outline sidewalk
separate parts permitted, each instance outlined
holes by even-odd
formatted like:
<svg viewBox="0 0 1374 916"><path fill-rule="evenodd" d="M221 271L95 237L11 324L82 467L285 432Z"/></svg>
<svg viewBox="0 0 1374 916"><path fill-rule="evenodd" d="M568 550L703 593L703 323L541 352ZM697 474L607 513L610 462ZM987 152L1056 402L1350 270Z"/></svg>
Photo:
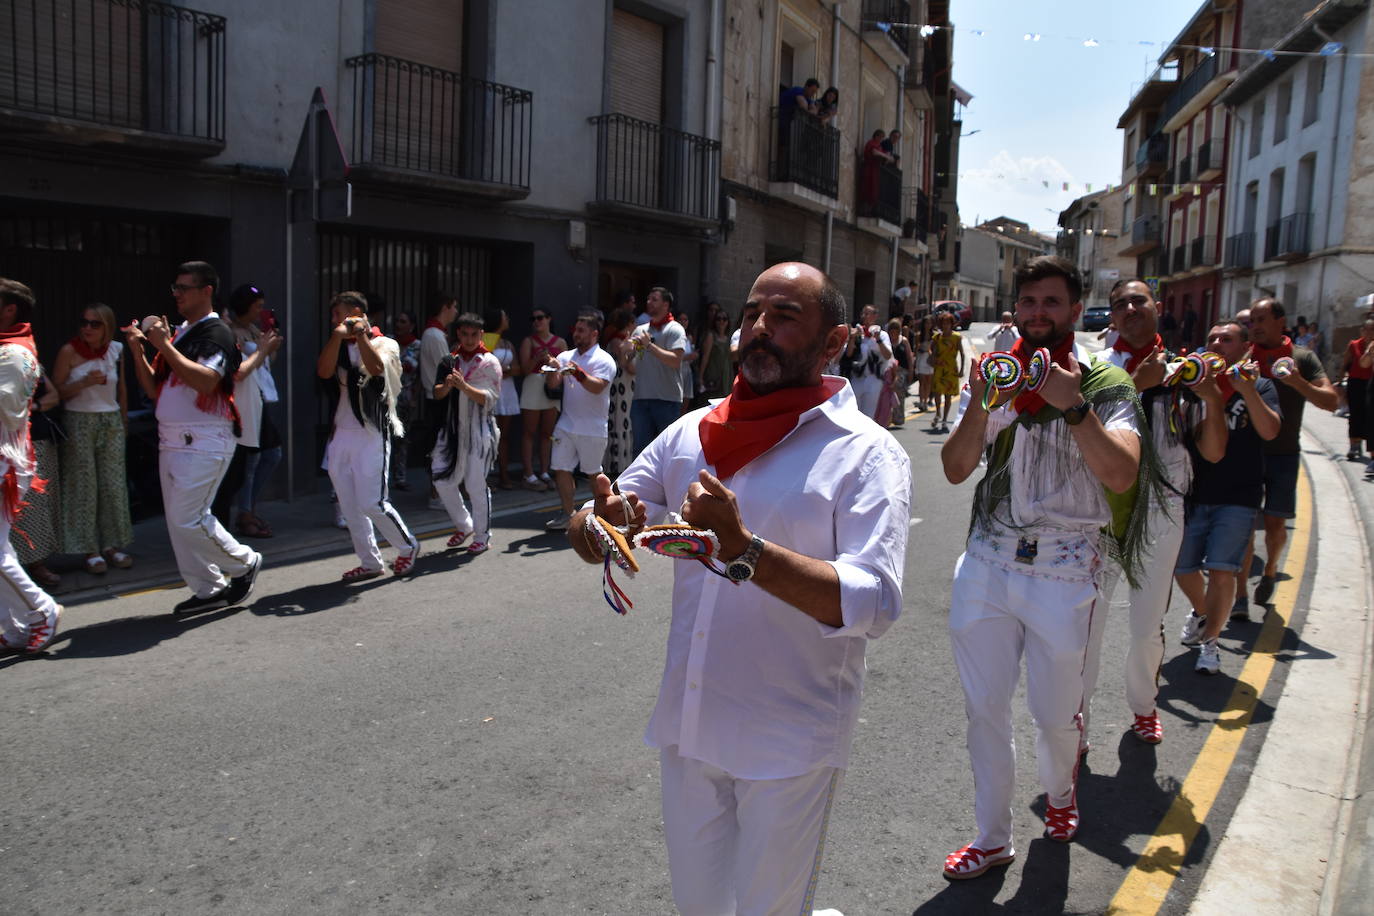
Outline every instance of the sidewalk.
<svg viewBox="0 0 1374 916"><path fill-rule="evenodd" d="M1362 480L1364 466L1343 460L1348 446L1345 420L1308 406L1304 414L1303 459L1313 498L1313 557L1289 626L1297 636L1296 645L1278 651L1276 661L1291 666L1275 705L1275 713L1244 794L1217 847L1190 911L1201 914L1367 914L1374 885L1374 811L1368 790L1374 789L1374 730L1370 729L1370 661L1374 656L1374 619L1371 615L1371 535L1374 531L1374 485Z"/></svg>
<svg viewBox="0 0 1374 916"><path fill-rule="evenodd" d="M134 541L130 551L136 560L132 569L110 569L105 575L92 575L79 568L78 557L56 558L48 565L62 576L62 583L50 593L67 608L142 590L179 587L183 584L175 564L163 516L157 515L134 524ZM321 477L318 492L288 501L263 502L258 509L275 533L271 539L241 538L244 543L263 553L268 568L305 559L331 555L352 555L348 532L335 527L327 480ZM392 502L414 534L422 540L451 532L453 526L445 511L427 509L428 475L422 470L414 470L411 491L391 491ZM559 500L556 491L502 490L492 486L493 521L529 514L528 526L532 532L542 532L545 521L559 513ZM591 497L587 481L579 480L574 504ZM444 547L426 543L425 554Z"/></svg>

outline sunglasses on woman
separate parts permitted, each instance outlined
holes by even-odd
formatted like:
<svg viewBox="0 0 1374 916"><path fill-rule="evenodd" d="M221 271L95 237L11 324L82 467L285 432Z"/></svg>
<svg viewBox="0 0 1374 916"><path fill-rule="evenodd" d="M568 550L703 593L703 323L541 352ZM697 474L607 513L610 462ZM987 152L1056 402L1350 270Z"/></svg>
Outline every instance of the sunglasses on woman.
<svg viewBox="0 0 1374 916"><path fill-rule="evenodd" d="M536 314L532 316L532 320L535 321L546 320L550 318L550 316L546 314Z"/></svg>
<svg viewBox="0 0 1374 916"><path fill-rule="evenodd" d="M104 322L98 319L93 320L82 319L78 321L78 327L85 328L99 329L104 328Z"/></svg>

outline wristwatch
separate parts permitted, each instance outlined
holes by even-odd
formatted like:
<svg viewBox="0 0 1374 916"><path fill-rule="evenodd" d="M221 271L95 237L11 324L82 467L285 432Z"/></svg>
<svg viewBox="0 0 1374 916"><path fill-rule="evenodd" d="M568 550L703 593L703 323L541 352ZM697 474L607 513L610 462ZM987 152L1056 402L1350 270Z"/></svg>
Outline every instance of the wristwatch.
<svg viewBox="0 0 1374 916"><path fill-rule="evenodd" d="M748 581L755 575L756 567L765 543L761 537L754 535L744 553L727 563L725 568L726 574L731 580L737 583Z"/></svg>
<svg viewBox="0 0 1374 916"><path fill-rule="evenodd" d="M1066 423L1071 426L1075 426L1082 422L1091 409L1091 403L1085 400L1078 405L1067 408L1063 411L1063 416Z"/></svg>

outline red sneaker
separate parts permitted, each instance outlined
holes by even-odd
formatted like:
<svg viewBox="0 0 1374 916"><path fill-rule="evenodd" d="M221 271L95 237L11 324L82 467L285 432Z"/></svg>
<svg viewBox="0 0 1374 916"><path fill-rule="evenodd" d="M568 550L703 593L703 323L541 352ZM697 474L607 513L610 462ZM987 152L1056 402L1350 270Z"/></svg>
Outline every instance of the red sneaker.
<svg viewBox="0 0 1374 916"><path fill-rule="evenodd" d="M42 652L52 641L56 634L61 613L64 608L57 606L53 611L50 618L45 617L44 622L31 627L28 641L24 651L30 655Z"/></svg>
<svg viewBox="0 0 1374 916"><path fill-rule="evenodd" d="M358 566L342 574L342 581L349 582L363 581L381 576L383 573L383 569L372 569L362 566Z"/></svg>
<svg viewBox="0 0 1374 916"><path fill-rule="evenodd" d="M946 878L953 880L961 880L975 878L986 872L989 868L1008 865L1016 855L1009 847L1001 846L988 850L969 845L950 854L946 857L943 873Z"/></svg>
<svg viewBox="0 0 1374 916"><path fill-rule="evenodd" d="M1045 836L1053 840L1066 843L1072 841L1079 828L1079 812L1075 801L1066 807L1057 807L1049 805L1047 801L1045 819Z"/></svg>
<svg viewBox="0 0 1374 916"><path fill-rule="evenodd" d="M1162 740L1162 725L1156 711L1144 716L1136 715L1131 730L1139 739L1149 744L1159 744Z"/></svg>

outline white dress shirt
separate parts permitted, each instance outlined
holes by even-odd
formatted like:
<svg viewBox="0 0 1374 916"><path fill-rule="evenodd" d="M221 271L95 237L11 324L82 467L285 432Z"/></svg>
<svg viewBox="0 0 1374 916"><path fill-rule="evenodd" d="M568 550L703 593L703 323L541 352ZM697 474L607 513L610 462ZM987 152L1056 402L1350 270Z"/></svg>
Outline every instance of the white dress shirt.
<svg viewBox="0 0 1374 916"><path fill-rule="evenodd" d="M845 768L862 692L866 640L881 636L902 612L901 580L908 529L911 477L908 457L893 437L859 412L852 390L846 382L827 401L803 413L791 434L724 482L735 493L744 525L765 540L831 564L838 574L843 627L826 626L750 582L735 585L691 561L675 561L672 618L660 694L644 739L653 747L676 746L680 756L701 760L744 780L793 777L823 766ZM648 447L619 478L620 487L645 501L651 523L678 509L701 469L708 468L699 439L699 423L708 407L682 416Z"/></svg>
<svg viewBox="0 0 1374 916"><path fill-rule="evenodd" d="M1023 426L1016 431L1010 459L1011 496L998 511L998 518L1015 526L999 533L1014 536L1022 535L1027 528L1076 532L1091 537L1111 520L1111 511L1101 483L1088 467L1068 425L1060 419L1046 423ZM1107 430L1127 429L1138 433L1133 404L1125 400L1106 402L1093 408ZM1018 418L1015 408L1009 402L989 412L984 440L985 447L991 445L998 434ZM970 400L970 390L966 385L961 392L955 427L961 422ZM1090 353L1075 343L1075 357L1084 369L1089 365ZM1069 469L1065 475L1052 472L1061 468Z"/></svg>
<svg viewBox="0 0 1374 916"><path fill-rule="evenodd" d="M1011 350L1020 335L1015 325L1003 326L999 324L985 339L986 343L990 346L992 350L1006 352Z"/></svg>
<svg viewBox="0 0 1374 916"><path fill-rule="evenodd" d="M608 383L599 394L593 394L571 375L566 375L562 381L563 393L562 406L555 430L582 436L607 438L611 388ZM585 353L574 349L563 351L555 357L561 367L575 363L590 376L609 382L614 378L617 368L614 358L597 344L593 344Z"/></svg>

